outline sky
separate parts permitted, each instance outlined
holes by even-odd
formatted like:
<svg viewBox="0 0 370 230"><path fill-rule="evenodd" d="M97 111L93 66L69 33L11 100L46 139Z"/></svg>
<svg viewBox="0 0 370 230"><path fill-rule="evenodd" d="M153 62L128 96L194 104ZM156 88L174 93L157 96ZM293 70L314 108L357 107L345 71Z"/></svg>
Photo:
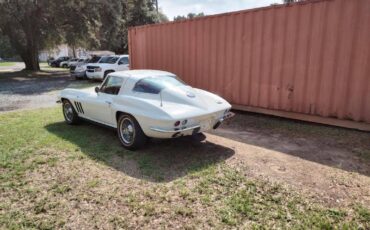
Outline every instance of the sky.
<svg viewBox="0 0 370 230"><path fill-rule="evenodd" d="M158 0L158 4L163 13L171 20L178 15L186 15L191 12L194 13L198 13L203 12L207 15L209 15L227 12L260 7L267 6L274 3L281 3L283 0Z"/></svg>

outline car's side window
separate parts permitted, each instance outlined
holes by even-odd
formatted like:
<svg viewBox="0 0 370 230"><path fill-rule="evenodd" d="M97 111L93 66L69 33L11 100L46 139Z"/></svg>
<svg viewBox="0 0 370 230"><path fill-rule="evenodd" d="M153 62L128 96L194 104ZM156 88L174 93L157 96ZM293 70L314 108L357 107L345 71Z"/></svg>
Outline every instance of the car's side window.
<svg viewBox="0 0 370 230"><path fill-rule="evenodd" d="M109 94L117 95L118 94L123 83L123 78L114 76L108 76L108 79L105 81L100 90L100 92L104 93Z"/></svg>
<svg viewBox="0 0 370 230"><path fill-rule="evenodd" d="M118 64L129 64L129 58L127 57L123 57L119 60Z"/></svg>

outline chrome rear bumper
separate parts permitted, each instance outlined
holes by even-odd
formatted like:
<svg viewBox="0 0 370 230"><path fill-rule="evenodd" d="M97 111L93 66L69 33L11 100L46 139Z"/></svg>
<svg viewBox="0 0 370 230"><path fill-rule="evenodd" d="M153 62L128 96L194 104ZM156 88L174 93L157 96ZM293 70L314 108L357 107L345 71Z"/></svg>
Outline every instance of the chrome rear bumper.
<svg viewBox="0 0 370 230"><path fill-rule="evenodd" d="M196 126L194 126L182 129L180 128L177 129L179 130L167 130L159 128L151 127L150 129L154 131L165 133L172 133L183 132L196 129L201 127L198 125Z"/></svg>
<svg viewBox="0 0 370 230"><path fill-rule="evenodd" d="M235 113L231 112L227 112L224 116L224 117L219 120L222 122L235 116Z"/></svg>
<svg viewBox="0 0 370 230"><path fill-rule="evenodd" d="M172 130L165 129L156 127L150 127L150 130L161 133L167 134L172 136L173 137L177 137L185 135L192 135L198 133L201 129L201 125L195 125L195 126L179 128L175 128ZM212 125L210 128L216 129L217 128L221 125L222 122L235 116L235 113L229 112L228 112L214 124L212 128Z"/></svg>

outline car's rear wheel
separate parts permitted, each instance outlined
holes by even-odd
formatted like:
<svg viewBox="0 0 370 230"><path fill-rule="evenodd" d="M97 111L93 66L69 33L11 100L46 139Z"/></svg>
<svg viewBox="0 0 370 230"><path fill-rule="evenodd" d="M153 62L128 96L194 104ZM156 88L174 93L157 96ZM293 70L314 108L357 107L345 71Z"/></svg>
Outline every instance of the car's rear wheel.
<svg viewBox="0 0 370 230"><path fill-rule="evenodd" d="M143 132L139 124L136 120L135 118L130 115L126 114L122 114L119 118L118 120L117 131L120 141L124 147L130 150L135 150L141 147L146 143L147 139L146 135Z"/></svg>
<svg viewBox="0 0 370 230"><path fill-rule="evenodd" d="M71 125L76 124L79 122L79 118L77 113L70 102L70 101L67 100L63 100L63 113L66 123Z"/></svg>
<svg viewBox="0 0 370 230"><path fill-rule="evenodd" d="M62 66L63 68L67 68L69 66L67 64L63 64Z"/></svg>

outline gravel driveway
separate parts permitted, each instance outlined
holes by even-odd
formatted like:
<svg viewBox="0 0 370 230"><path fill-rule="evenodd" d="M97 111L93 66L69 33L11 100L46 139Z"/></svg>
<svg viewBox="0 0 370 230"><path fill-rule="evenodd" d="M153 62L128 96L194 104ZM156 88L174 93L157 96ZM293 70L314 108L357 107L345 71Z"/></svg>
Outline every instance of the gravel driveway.
<svg viewBox="0 0 370 230"><path fill-rule="evenodd" d="M27 78L17 77L0 79L0 112L15 110L48 107L56 105L57 95L59 91L67 87L74 87L78 88L92 85L87 81L77 81L69 76L68 74L60 74L59 72L58 76L50 77L43 77Z"/></svg>

